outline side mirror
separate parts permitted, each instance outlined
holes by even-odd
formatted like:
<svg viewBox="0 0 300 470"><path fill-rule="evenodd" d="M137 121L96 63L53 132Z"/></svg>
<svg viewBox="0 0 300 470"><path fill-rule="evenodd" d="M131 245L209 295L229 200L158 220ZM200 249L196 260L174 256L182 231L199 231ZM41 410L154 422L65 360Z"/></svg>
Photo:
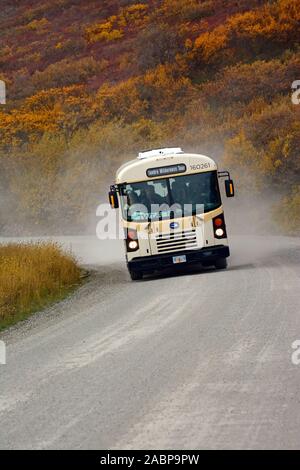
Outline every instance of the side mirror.
<svg viewBox="0 0 300 470"><path fill-rule="evenodd" d="M235 193L234 188L234 184L232 179L227 179L229 180L225 180L225 188L226 196L229 197L234 197Z"/></svg>
<svg viewBox="0 0 300 470"><path fill-rule="evenodd" d="M115 190L111 190L110 192L109 190L109 200L111 207L111 208L116 209L120 208L119 207L119 203L117 193Z"/></svg>

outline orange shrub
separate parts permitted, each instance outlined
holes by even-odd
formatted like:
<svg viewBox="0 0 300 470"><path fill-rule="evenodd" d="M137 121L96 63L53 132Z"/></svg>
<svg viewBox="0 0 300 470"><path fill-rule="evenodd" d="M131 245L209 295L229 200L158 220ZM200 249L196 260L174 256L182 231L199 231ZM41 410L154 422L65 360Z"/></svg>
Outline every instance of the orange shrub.
<svg viewBox="0 0 300 470"><path fill-rule="evenodd" d="M300 58L295 54L288 57L284 60L256 61L250 64L240 64L225 68L217 75L216 79L201 86L200 91L212 105L225 106L229 106L232 108L234 104L240 105L239 108L242 109L242 104L247 104L255 97L262 99L269 102L280 93L287 94L290 89L291 84L300 70Z"/></svg>
<svg viewBox="0 0 300 470"><path fill-rule="evenodd" d="M143 115L143 114L147 107L146 102L141 99L137 85L138 85L138 79L130 79L125 82L122 82L116 85L104 84L97 93L96 106L102 120L121 119L127 122L131 122Z"/></svg>
<svg viewBox="0 0 300 470"><path fill-rule="evenodd" d="M215 8L213 0L205 0L200 2L197 0L163 0L162 4L156 13L157 18L162 17L166 20L178 19L186 21L202 18L208 16L213 13Z"/></svg>
<svg viewBox="0 0 300 470"><path fill-rule="evenodd" d="M300 12L298 4L298 0L279 0L275 3L267 3L259 8L242 13L236 14L228 18L224 25L220 25L209 32L202 33L194 42L194 56L196 60L201 61L208 64L216 60L221 61L225 49L233 49L230 54L231 58L237 59L237 54L242 54L247 58L260 53L264 50L270 51L270 41L277 45L284 44L295 45L295 42L299 41L298 26L300 19ZM230 57L227 52L226 58Z"/></svg>
<svg viewBox="0 0 300 470"><path fill-rule="evenodd" d="M206 32L202 34L195 40L194 47L195 51L200 54L202 60L207 63L215 59L215 55L218 53L228 45L229 39L228 30L225 26L221 25L215 29L211 32Z"/></svg>
<svg viewBox="0 0 300 470"><path fill-rule="evenodd" d="M51 64L42 71L37 70L33 75L32 82L36 89L53 88L82 83L86 82L88 78L92 77L101 70L101 63L97 62L93 57L85 57L80 59L65 59Z"/></svg>
<svg viewBox="0 0 300 470"><path fill-rule="evenodd" d="M72 134L81 126L86 126L94 120L96 112L94 107L92 98L87 95L83 86L72 86L55 89L51 89L42 91L26 99L23 105L20 109L15 109L8 113L0 113L0 133L2 145L18 145L38 140L45 133L54 133L59 130L63 131L65 137L68 141Z"/></svg>
<svg viewBox="0 0 300 470"><path fill-rule="evenodd" d="M188 78L177 75L171 66L166 66L160 65L155 69L148 72L144 75L137 78L131 79L116 85L104 84L97 93L97 109L99 113L104 120L117 119L121 119L127 122L131 122L142 117L152 117L156 119L162 119L170 113L174 114L180 109L182 113L193 94L194 88Z"/></svg>

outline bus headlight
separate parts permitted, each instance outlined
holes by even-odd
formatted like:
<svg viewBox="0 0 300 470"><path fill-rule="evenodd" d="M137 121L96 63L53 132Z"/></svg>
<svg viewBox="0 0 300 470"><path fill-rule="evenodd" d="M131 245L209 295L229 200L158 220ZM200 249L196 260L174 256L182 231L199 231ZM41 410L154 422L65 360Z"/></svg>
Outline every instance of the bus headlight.
<svg viewBox="0 0 300 470"><path fill-rule="evenodd" d="M213 220L214 236L218 239L227 238L225 221L223 212L221 214L214 218Z"/></svg>
<svg viewBox="0 0 300 470"><path fill-rule="evenodd" d="M127 252L131 252L136 251L139 249L139 244L137 232L135 229L129 228L126 232L126 244Z"/></svg>
<svg viewBox="0 0 300 470"><path fill-rule="evenodd" d="M128 246L130 249L131 250L136 250L138 247L138 242L134 240L130 240L132 241L129 241Z"/></svg>
<svg viewBox="0 0 300 470"><path fill-rule="evenodd" d="M218 237L222 237L224 234L224 230L221 228L217 228L215 232Z"/></svg>

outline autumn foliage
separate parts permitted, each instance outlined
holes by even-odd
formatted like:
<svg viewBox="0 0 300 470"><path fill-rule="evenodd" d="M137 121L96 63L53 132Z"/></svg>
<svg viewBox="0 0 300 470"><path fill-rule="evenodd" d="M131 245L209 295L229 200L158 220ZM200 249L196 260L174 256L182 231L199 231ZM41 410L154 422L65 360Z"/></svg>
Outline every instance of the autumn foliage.
<svg viewBox="0 0 300 470"><path fill-rule="evenodd" d="M291 83L300 78L299 35L300 10L297 0L153 0L149 1L109 0L87 2L67 0L42 1L36 6L27 0L18 3L8 2L1 19L0 78L6 81L8 92L7 105L0 107L0 181L3 199L0 209L1 231L16 231L19 226L29 231L42 230L88 229L97 204L106 193L107 186L117 166L143 148L165 145L182 145L187 149L206 152L220 159L242 178L251 172L256 178L256 191L273 190L278 196L278 206L288 215L283 223L285 230L290 226L287 220L292 217L294 226L299 227L299 217L293 216L299 209L300 168L298 151L300 142L300 107L291 103Z"/></svg>

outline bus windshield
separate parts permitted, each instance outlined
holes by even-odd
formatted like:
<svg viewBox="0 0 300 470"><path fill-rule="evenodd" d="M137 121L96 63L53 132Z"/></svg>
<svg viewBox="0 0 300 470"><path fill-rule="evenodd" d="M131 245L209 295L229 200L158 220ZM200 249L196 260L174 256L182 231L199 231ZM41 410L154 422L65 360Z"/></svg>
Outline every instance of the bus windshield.
<svg viewBox="0 0 300 470"><path fill-rule="evenodd" d="M121 185L120 190L122 205L123 216L125 220L138 222L167 219L197 214L197 213L208 212L218 208L221 204L217 173L216 171L200 173L146 181Z"/></svg>

